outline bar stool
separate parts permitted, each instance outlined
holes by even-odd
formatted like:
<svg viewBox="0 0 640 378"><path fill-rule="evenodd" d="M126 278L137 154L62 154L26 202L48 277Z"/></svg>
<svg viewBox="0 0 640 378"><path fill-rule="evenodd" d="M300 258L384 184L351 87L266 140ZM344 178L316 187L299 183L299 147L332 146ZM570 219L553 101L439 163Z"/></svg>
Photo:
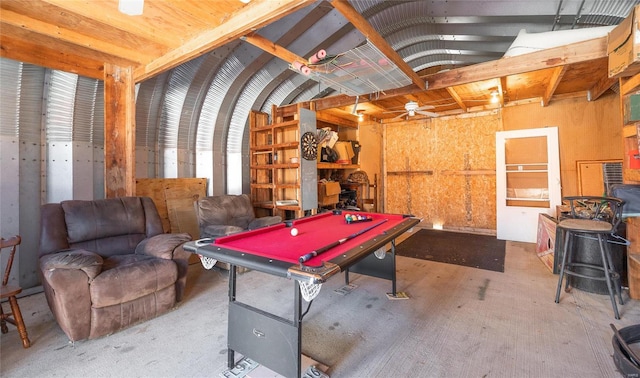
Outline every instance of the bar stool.
<svg viewBox="0 0 640 378"><path fill-rule="evenodd" d="M620 319L614 293L618 296L620 304L624 304L622 299L620 274L615 271L610 249L607 239L607 235L614 235L621 220L624 201L620 199L611 197L575 196L563 198L570 203L571 211L571 218L562 220L558 223L558 227L564 232L564 244L562 261L556 294L555 302L559 303L560 293L564 276L569 275L589 279L598 280L606 282L614 313L616 319ZM582 252L579 250L574 252L573 243L575 237L596 238L598 242L601 258L601 265L579 262L578 255ZM569 276L566 280L565 293L570 291Z"/></svg>

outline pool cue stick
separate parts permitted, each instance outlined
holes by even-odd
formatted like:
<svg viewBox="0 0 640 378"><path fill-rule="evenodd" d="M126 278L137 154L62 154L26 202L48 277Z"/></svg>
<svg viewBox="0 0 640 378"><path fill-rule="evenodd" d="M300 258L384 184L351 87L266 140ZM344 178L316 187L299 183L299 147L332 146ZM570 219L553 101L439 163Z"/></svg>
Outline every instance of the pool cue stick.
<svg viewBox="0 0 640 378"><path fill-rule="evenodd" d="M325 252L337 246L342 244L347 241L356 237L388 221L388 218L381 221L361 230L346 237L333 242L327 245L315 250L300 257L299 260L301 264L320 254Z"/></svg>

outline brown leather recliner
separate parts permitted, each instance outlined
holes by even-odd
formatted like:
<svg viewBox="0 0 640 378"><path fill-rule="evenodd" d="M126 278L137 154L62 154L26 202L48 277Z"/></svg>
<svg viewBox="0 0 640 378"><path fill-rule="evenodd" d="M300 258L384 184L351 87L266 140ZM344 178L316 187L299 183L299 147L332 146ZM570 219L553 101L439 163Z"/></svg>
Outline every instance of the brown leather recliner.
<svg viewBox="0 0 640 378"><path fill-rule="evenodd" d="M223 195L204 197L194 201L194 207L199 226L200 234L200 238L208 238L215 239L219 237L228 235L248 230L260 228L282 222L281 216L267 216L256 218L251 200L247 194L235 195L228 194Z"/></svg>
<svg viewBox="0 0 640 378"><path fill-rule="evenodd" d="M40 266L45 294L49 305L59 325L71 341L96 338L113 333L133 324L152 318L173 308L182 298L186 281L189 254L181 246L192 238L187 234L164 234L161 219L152 200L147 197L122 197L118 198L88 201L74 200L46 204L41 207Z"/></svg>

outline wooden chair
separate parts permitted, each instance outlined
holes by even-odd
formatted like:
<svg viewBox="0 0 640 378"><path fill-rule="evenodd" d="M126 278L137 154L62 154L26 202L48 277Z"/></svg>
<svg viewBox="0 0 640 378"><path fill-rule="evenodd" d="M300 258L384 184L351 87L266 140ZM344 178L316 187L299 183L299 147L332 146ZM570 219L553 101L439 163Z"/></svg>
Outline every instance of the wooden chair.
<svg viewBox="0 0 640 378"><path fill-rule="evenodd" d="M374 174L374 178L373 183L369 183L367 188L367 193L366 197L368 198L363 198L362 201L363 205L367 204L372 206L371 207L371 212L377 212L378 207L377 204L377 174ZM371 199L371 191L373 188L373 196ZM364 207L363 210L365 210Z"/></svg>
<svg viewBox="0 0 640 378"><path fill-rule="evenodd" d="M4 313L0 304L0 329L3 334L8 332L7 321L17 327L24 348L30 348L30 341L28 338L27 332L17 300L16 295L22 292L22 288L18 286L7 285L17 246L21 243L21 237L17 235L8 239L0 238L0 252L6 248L9 248L9 255L6 268L3 276L2 285L0 288L0 299L8 298L11 309L11 313Z"/></svg>

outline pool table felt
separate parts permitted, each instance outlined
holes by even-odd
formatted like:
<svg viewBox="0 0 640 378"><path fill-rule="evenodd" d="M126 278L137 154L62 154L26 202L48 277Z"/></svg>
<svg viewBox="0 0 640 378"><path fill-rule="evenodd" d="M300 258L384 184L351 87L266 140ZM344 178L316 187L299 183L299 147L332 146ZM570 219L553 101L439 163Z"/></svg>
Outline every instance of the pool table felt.
<svg viewBox="0 0 640 378"><path fill-rule="evenodd" d="M344 212L340 214L326 213L294 220L290 228L283 223L272 226L216 239L214 245L293 264L298 264L300 256L304 255L380 222L384 222L368 231L309 260L304 264L312 266L320 265L322 261L328 261L340 254L359 245L364 241L381 234L397 225L404 219L404 215L352 212ZM347 213L371 216L373 220L366 222L358 222L347 224L344 217ZM292 227L298 228L298 236L292 236L290 232Z"/></svg>

